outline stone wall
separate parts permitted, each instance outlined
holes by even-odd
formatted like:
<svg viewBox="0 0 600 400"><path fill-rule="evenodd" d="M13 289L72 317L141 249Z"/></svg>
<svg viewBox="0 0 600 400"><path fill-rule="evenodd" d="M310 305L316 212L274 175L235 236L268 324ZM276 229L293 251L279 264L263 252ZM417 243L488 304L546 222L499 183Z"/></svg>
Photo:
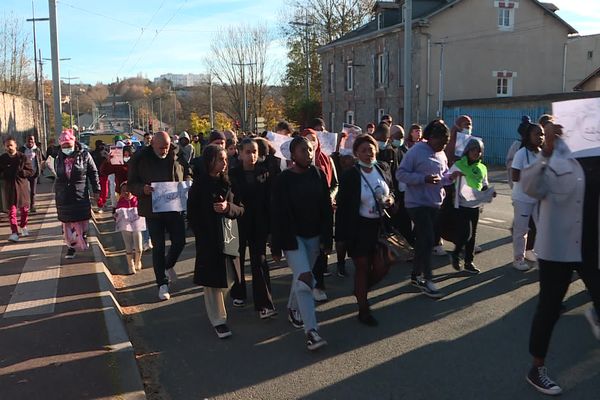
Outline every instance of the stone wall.
<svg viewBox="0 0 600 400"><path fill-rule="evenodd" d="M40 108L36 106L34 100L4 92L0 92L0 134L3 138L7 136L12 136L16 138L19 145L23 144L27 134L36 134L37 139L45 146L46 138L41 137L41 133L39 127L41 118L36 118L36 114Z"/></svg>

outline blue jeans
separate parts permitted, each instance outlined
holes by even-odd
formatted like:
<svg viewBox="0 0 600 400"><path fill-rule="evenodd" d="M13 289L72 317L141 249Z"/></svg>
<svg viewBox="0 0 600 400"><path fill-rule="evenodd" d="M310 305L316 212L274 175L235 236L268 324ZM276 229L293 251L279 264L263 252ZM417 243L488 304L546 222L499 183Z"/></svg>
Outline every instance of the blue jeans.
<svg viewBox="0 0 600 400"><path fill-rule="evenodd" d="M299 311L304 323L304 328L305 332L318 329L314 300L312 292L312 287L314 287L314 278L312 274L312 269L319 254L320 250L320 242L319 237L305 238L296 236L298 249L294 250L285 250L284 253L293 274L293 278L291 288L288 304L288 308L295 309ZM312 281L311 287L298 278L302 273L308 273Z"/></svg>
<svg viewBox="0 0 600 400"><path fill-rule="evenodd" d="M147 217L146 222L148 231L153 244L152 255L156 283L159 287L169 282L166 276L165 271L174 267L185 246L185 222L182 214L175 212L169 212L167 213L155 214L155 217ZM166 244L165 246L166 232L168 233L171 241L171 245L168 253L165 257Z"/></svg>

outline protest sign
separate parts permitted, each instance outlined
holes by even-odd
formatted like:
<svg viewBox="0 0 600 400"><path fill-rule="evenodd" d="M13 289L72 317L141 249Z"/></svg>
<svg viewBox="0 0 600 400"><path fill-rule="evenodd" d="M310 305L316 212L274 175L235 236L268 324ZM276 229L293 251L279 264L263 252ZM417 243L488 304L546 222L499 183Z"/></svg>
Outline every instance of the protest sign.
<svg viewBox="0 0 600 400"><path fill-rule="evenodd" d="M151 183L151 187L154 189L152 193L152 208L154 213L170 212L175 211L177 212L186 211L188 194L192 181L184 181L182 182L155 182Z"/></svg>
<svg viewBox="0 0 600 400"><path fill-rule="evenodd" d="M138 213L137 208L131 207L133 208L119 208L115 210L116 227L118 231L138 232L146 230L146 223L144 217L140 217Z"/></svg>
<svg viewBox="0 0 600 400"><path fill-rule="evenodd" d="M340 155L353 155L352 147L355 140L357 136L361 134L362 132L361 128L355 125L349 124L343 124L342 134L341 132L342 138L340 144L339 151Z"/></svg>
<svg viewBox="0 0 600 400"><path fill-rule="evenodd" d="M110 146L110 152L109 156L110 162L113 165L122 165L124 164L123 155L123 148L121 147L114 146Z"/></svg>
<svg viewBox="0 0 600 400"><path fill-rule="evenodd" d="M455 156L460 157L464 156L463 155L464 149L471 139L476 139L480 141L480 143L483 143L483 139L469 134L465 134L461 132L457 132L456 138L455 151Z"/></svg>
<svg viewBox="0 0 600 400"><path fill-rule="evenodd" d="M279 134L272 132L268 132L266 137L272 144L276 151L276 156L282 159L291 160L291 155L289 151L289 145L291 141L291 137L284 135Z"/></svg>
<svg viewBox="0 0 600 400"><path fill-rule="evenodd" d="M330 155L336 151L338 133L324 132L319 131L317 134L320 144L322 152L327 155Z"/></svg>
<svg viewBox="0 0 600 400"><path fill-rule="evenodd" d="M557 123L563 126L563 139L575 157L584 157L600 155L600 98L586 98L552 103L553 114Z"/></svg>

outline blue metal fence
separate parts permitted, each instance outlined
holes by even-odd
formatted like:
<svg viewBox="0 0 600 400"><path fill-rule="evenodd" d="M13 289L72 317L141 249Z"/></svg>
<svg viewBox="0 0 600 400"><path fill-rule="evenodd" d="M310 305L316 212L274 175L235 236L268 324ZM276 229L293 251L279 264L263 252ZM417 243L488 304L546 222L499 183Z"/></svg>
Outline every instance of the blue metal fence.
<svg viewBox="0 0 600 400"><path fill-rule="evenodd" d="M530 108L500 109L468 107L444 107L444 119L450 127L459 115L467 115L471 117L473 121L473 134L483 139L485 146L484 162L489 165L504 165L507 152L512 143L519 138L517 129L521 121L522 116L529 115L534 122L543 114L551 112L549 108L541 106Z"/></svg>

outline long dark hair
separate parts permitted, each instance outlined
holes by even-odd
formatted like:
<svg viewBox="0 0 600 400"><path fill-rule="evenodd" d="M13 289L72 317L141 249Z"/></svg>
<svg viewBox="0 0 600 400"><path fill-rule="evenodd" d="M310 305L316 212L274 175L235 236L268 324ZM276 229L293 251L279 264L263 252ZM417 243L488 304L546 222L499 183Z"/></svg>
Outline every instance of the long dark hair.
<svg viewBox="0 0 600 400"><path fill-rule="evenodd" d="M532 147L533 144L531 140L531 134L532 132L536 127L543 131L543 129L540 124L529 123L528 125L524 126L523 127L523 134L521 144L521 148L524 147L528 148Z"/></svg>
<svg viewBox="0 0 600 400"><path fill-rule="evenodd" d="M216 161L217 155L221 152L225 152L226 155L226 150L221 146L211 144L205 147L202 154L202 159L207 176L209 175ZM230 184L228 173L228 167L226 170L219 174L219 178L228 185Z"/></svg>

